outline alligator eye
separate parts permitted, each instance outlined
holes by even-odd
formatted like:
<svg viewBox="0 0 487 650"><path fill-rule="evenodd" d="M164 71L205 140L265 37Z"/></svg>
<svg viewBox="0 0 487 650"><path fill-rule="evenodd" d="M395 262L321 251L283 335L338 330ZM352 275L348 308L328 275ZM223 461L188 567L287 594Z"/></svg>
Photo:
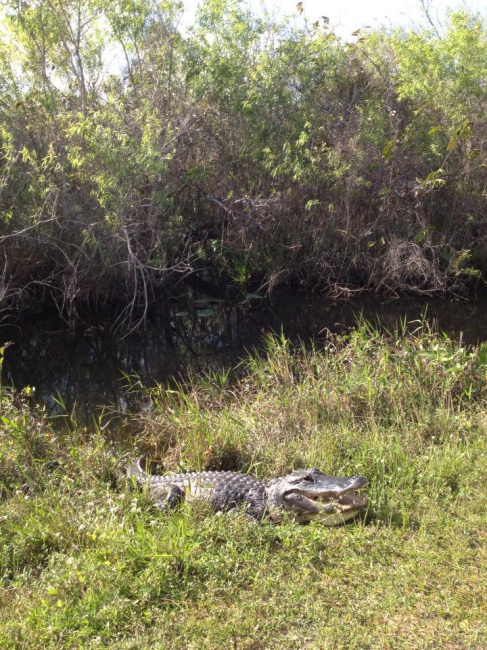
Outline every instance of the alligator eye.
<svg viewBox="0 0 487 650"><path fill-rule="evenodd" d="M303 476L298 476L289 480L289 483L293 484L297 484L298 485L303 483L301 482L315 483L315 478L311 475L307 475Z"/></svg>

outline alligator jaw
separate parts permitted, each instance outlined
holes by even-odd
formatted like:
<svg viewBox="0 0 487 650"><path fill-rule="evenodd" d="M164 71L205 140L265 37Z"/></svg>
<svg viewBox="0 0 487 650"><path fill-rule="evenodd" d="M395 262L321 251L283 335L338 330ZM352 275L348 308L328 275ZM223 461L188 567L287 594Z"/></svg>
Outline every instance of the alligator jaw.
<svg viewBox="0 0 487 650"><path fill-rule="evenodd" d="M365 508L368 503L368 499L366 495L358 494L347 494L334 499L328 499L324 500L318 499L313 499L314 503L319 505L319 512L313 515L309 520L315 521L327 526L333 526L341 524L357 516L359 512Z"/></svg>
<svg viewBox="0 0 487 650"><path fill-rule="evenodd" d="M364 494L358 494L354 491L361 489L369 482L363 477L353 477L350 481L349 485L334 493L314 494L309 494L303 495L319 508L318 513L313 513L310 520L317 521L324 525L331 526L340 524L354 517L368 505L368 497Z"/></svg>
<svg viewBox="0 0 487 650"><path fill-rule="evenodd" d="M355 493L369 482L363 477L338 477L325 475L315 469L310 470L298 470L292 474L272 482L268 486L269 496L268 505L271 518L277 520L281 518L279 507L291 514L301 523L315 521L327 526L335 526L341 524L354 517L367 505L368 499L366 495Z"/></svg>

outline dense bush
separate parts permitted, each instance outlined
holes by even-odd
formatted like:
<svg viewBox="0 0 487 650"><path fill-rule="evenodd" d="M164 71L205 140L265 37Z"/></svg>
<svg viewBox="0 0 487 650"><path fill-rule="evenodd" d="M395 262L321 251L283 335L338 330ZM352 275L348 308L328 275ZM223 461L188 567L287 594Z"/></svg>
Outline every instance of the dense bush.
<svg viewBox="0 0 487 650"><path fill-rule="evenodd" d="M460 11L451 15L441 34L433 30L368 32L346 44L330 31L325 21L299 27L254 15L236 0L214 0L204 3L191 30L180 29L180 3L146 0L43 0L33 3L5 2L4 40L0 48L0 215L4 302L50 298L72 315L79 300L115 300L135 306L150 303L152 288L179 274L199 273L214 281L224 278L242 286L258 281L269 286L292 282L336 290L349 289L445 291L484 274L487 257L485 212L487 23L484 17Z"/></svg>

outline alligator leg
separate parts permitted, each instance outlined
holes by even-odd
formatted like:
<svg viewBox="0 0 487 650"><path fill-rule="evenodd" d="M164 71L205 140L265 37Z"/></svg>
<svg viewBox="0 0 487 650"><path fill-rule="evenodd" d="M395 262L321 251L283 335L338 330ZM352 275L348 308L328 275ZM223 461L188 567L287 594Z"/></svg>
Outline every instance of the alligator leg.
<svg viewBox="0 0 487 650"><path fill-rule="evenodd" d="M160 489L154 490L156 498L155 505L158 509L166 510L175 509L185 501L185 490L181 487L176 485L172 485L162 493Z"/></svg>

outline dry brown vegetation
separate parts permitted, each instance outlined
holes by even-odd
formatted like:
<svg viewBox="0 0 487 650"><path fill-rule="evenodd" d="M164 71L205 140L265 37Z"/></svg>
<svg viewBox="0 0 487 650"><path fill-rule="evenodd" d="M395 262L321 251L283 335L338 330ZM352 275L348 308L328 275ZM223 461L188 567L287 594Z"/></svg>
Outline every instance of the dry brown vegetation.
<svg viewBox="0 0 487 650"><path fill-rule="evenodd" d="M365 32L353 43L343 43L322 23L294 28L252 15L240 2L207 1L192 30L181 33L177 3L156 4L148 0L109 3L51 0L31 5L7 1L5 27L9 35L0 48L0 150L0 237L3 305L27 306L50 299L69 320L76 320L77 304L110 301L121 305L126 324L149 305L155 288L189 275L245 287L257 284L267 288L293 283L340 292L344 290L418 291L425 292L457 290L483 278L486 264L486 90L483 76L487 65L486 19L461 12L451 15L440 31Z"/></svg>

